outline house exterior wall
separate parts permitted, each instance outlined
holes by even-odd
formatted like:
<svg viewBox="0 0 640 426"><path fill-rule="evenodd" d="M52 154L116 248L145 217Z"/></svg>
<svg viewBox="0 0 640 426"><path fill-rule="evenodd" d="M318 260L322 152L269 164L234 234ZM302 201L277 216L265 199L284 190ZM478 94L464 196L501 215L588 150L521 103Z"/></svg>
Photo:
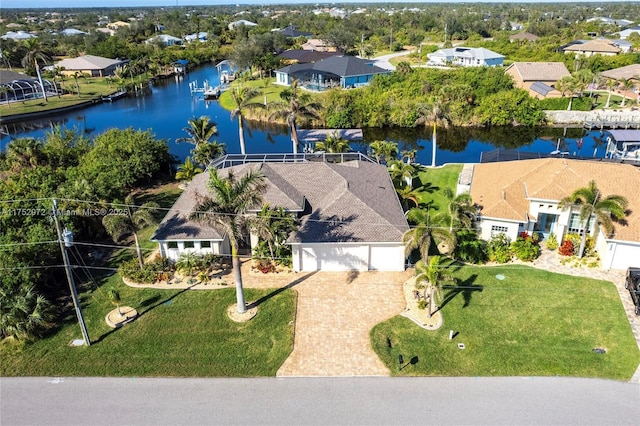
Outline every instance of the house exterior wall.
<svg viewBox="0 0 640 426"><path fill-rule="evenodd" d="M519 233L526 230L527 226L524 222L511 221L498 218L489 218L483 217L478 225L479 232L482 239L488 241L492 239L492 237L500 233L504 233L512 242L516 239Z"/></svg>
<svg viewBox="0 0 640 426"><path fill-rule="evenodd" d="M182 240L158 241L161 256L175 262L179 259L180 255L184 253L191 253L203 255L206 254L229 254L230 252L228 240L226 238L222 241L218 240ZM210 243L210 247L203 247L203 242L206 241ZM190 243L193 243L193 247L184 247ZM174 248L169 246L174 243L178 246Z"/></svg>
<svg viewBox="0 0 640 426"><path fill-rule="evenodd" d="M285 73L276 71L275 73L276 79L275 83L279 85L284 85L289 87L290 83L289 75Z"/></svg>
<svg viewBox="0 0 640 426"><path fill-rule="evenodd" d="M350 244L310 243L292 245L293 270L297 272L304 271L348 271L352 270L365 271L370 270L393 271L404 271L404 247L399 243L382 243L360 244L356 243Z"/></svg>

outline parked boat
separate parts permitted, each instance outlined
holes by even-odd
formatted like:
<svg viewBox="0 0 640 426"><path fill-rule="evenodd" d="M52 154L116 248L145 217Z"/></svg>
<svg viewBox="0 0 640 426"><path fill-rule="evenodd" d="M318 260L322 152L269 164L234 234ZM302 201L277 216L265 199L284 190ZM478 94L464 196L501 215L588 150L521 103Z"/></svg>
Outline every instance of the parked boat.
<svg viewBox="0 0 640 426"><path fill-rule="evenodd" d="M109 102L111 102L124 97L128 94L126 90L121 90L119 91L109 95L103 96L101 96L102 101Z"/></svg>
<svg viewBox="0 0 640 426"><path fill-rule="evenodd" d="M217 87L208 87L203 93L204 100L215 100L219 98L221 91L219 86L215 86Z"/></svg>
<svg viewBox="0 0 640 426"><path fill-rule="evenodd" d="M610 130L606 132L607 150L606 149L607 157L624 160L631 160L640 162L640 130L628 130Z"/></svg>

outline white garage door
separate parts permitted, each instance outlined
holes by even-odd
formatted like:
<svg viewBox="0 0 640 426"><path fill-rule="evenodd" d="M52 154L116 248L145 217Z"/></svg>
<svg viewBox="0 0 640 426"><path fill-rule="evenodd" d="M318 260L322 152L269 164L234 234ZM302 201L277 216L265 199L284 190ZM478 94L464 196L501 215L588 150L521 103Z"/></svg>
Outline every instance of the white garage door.
<svg viewBox="0 0 640 426"><path fill-rule="evenodd" d="M370 252L369 269L373 270L388 271L403 271L405 266L404 247L402 246L392 246L384 245L386 246L372 245L370 248Z"/></svg>
<svg viewBox="0 0 640 426"><path fill-rule="evenodd" d="M640 245L634 245L619 243L610 243L608 252L603 262L605 269L607 264L610 264L610 269L626 270L629 267L636 267L640 266Z"/></svg>
<svg viewBox="0 0 640 426"><path fill-rule="evenodd" d="M366 270L368 265L368 246L325 245L306 245L301 247L301 271L313 271L317 270L332 271Z"/></svg>

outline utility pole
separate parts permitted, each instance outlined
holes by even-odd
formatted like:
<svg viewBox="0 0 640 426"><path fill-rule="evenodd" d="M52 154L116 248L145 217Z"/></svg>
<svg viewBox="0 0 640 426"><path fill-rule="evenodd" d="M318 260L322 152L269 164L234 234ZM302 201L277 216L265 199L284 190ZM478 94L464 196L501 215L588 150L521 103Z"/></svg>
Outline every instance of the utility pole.
<svg viewBox="0 0 640 426"><path fill-rule="evenodd" d="M58 215L57 200L53 198L53 216L56 226L57 233L61 251L65 267L65 270L71 293L72 298L78 320L86 346L90 346L91 342L87 331L80 305L78 295L76 289L66 248L73 246L73 234L69 231L65 229L64 234L62 231L60 221Z"/></svg>

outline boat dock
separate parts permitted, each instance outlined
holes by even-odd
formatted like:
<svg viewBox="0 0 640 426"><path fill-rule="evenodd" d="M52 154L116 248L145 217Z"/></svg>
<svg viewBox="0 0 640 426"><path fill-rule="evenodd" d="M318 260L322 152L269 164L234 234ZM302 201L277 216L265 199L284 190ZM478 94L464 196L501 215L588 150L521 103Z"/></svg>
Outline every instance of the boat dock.
<svg viewBox="0 0 640 426"><path fill-rule="evenodd" d="M607 119L602 119L600 120L584 120L583 127L587 130L598 130L603 131L607 129L640 129L640 119L639 121Z"/></svg>

